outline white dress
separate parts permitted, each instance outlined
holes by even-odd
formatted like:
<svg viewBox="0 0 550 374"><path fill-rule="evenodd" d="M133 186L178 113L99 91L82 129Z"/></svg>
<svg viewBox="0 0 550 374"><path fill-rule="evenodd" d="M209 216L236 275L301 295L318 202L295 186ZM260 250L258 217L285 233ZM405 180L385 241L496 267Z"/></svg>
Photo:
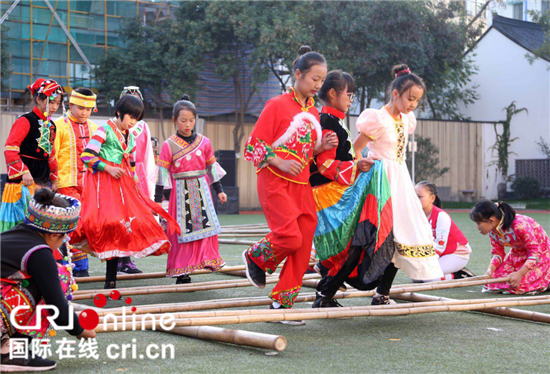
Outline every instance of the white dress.
<svg viewBox="0 0 550 374"><path fill-rule="evenodd" d="M414 133L416 125L416 119L413 113L406 114L402 113L400 120L394 119L385 107L379 110L369 108L362 112L357 121L357 128L359 132L371 139L367 145L369 149L369 156L377 156L383 159L391 189L391 196L393 212L393 232L396 248L393 258L393 262L397 268L403 270L406 275L415 280L432 280L443 276L433 244L432 229L423 211L412 182L405 161L406 148L408 135Z"/></svg>

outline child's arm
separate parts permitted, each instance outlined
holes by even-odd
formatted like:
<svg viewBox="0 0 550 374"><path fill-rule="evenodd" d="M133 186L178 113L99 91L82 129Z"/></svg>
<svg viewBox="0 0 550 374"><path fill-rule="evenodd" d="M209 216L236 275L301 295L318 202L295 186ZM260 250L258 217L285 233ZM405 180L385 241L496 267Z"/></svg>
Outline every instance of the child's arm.
<svg viewBox="0 0 550 374"><path fill-rule="evenodd" d="M104 127L99 127L94 133L91 139L81 156L82 161L88 169L94 173L101 171L105 171L115 178L118 179L127 173L121 168L110 166L104 163L99 157L102 146L105 142L107 137Z"/></svg>
<svg viewBox="0 0 550 374"><path fill-rule="evenodd" d="M4 153L7 167L8 179L15 179L22 177L25 186L31 186L34 182L33 178L29 170L20 157L20 146L30 130L30 124L25 117L20 117L13 124L5 144Z"/></svg>
<svg viewBox="0 0 550 374"><path fill-rule="evenodd" d="M316 160L319 172L324 176L343 185L353 185L357 175L357 163L355 160L347 161L342 161L336 160L336 153L337 147L323 152L318 155ZM323 135L334 132L325 129L323 131Z"/></svg>
<svg viewBox="0 0 550 374"><path fill-rule="evenodd" d="M493 275L494 271L500 267L506 254L503 246L496 240L491 237L490 239L492 248L491 250L492 256L489 267L485 274L491 276Z"/></svg>
<svg viewBox="0 0 550 374"><path fill-rule="evenodd" d="M165 141L162 146L157 162L157 167L159 165L158 184L167 187L170 185L169 170L172 164L172 160L173 156L168 141Z"/></svg>
<svg viewBox="0 0 550 374"><path fill-rule="evenodd" d="M55 139L57 135L55 131L52 136L55 137L49 141L52 143L52 147L51 152L49 155L48 162L50 170L50 178L52 185L51 187L52 191L56 192L57 190L58 170L58 166L56 156L56 154ZM52 125L55 126L55 125L51 119L48 120L50 120Z"/></svg>
<svg viewBox="0 0 550 374"><path fill-rule="evenodd" d="M538 262L541 254L541 245L537 240L532 225L527 224L518 229L515 230L520 239L523 243L527 251L528 258L520 270L510 275L510 279L509 283L513 288L517 288L520 284L523 278L530 270L534 269Z"/></svg>
<svg viewBox="0 0 550 374"><path fill-rule="evenodd" d="M448 239L451 227L452 221L449 215L445 212L441 212L438 216L435 233L434 244L434 249L440 257L446 249L448 243Z"/></svg>

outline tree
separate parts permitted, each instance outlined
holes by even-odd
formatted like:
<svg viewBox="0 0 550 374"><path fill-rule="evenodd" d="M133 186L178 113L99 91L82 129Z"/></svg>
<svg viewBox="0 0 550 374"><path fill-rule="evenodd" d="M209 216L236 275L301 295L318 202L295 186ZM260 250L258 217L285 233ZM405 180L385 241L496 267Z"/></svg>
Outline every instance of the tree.
<svg viewBox="0 0 550 374"><path fill-rule="evenodd" d="M496 143L489 148L497 154L497 159L488 165L496 165L504 180L507 180L508 175L509 159L509 154L515 154L514 152L510 152L509 148L514 141L519 138L511 138L511 121L513 117L523 111L527 111L526 107L518 109L514 101L508 106L502 109L506 112L506 120L501 122L503 128L502 133L499 134L496 123L494 126L496 138Z"/></svg>
<svg viewBox="0 0 550 374"><path fill-rule="evenodd" d="M546 158L550 159L550 144L547 143L543 137L540 137L540 140L536 142L542 154L543 153L544 154Z"/></svg>
<svg viewBox="0 0 550 374"><path fill-rule="evenodd" d="M8 85L8 81L11 74L10 65L10 54L8 50L8 43L9 39L8 34L8 29L6 26L2 25L0 29L0 87L1 91L5 91L9 89Z"/></svg>
<svg viewBox="0 0 550 374"><path fill-rule="evenodd" d="M274 52L281 41L281 34L288 41L288 35L292 31L284 17L290 13L286 10L289 6L283 2L250 2L233 1L229 2L185 2L181 4L179 12L180 29L187 32L188 42L195 44L198 59L202 59L202 63L208 60L214 64L216 73L225 81L230 80L233 84L235 95L235 126L233 130L234 150L239 153L244 135L244 121L251 99L258 89L258 85L266 81L275 66L276 55Z"/></svg>
<svg viewBox="0 0 550 374"><path fill-rule="evenodd" d="M442 176L449 171L449 167L439 168L439 148L431 142L431 138L425 138L421 136L416 136L415 141L417 145L417 150L415 153L415 183L424 180L433 181ZM407 152L407 157L406 162L410 172L412 169L412 156L411 152Z"/></svg>
<svg viewBox="0 0 550 374"><path fill-rule="evenodd" d="M150 25L143 25L136 19L128 22L123 28L122 36L127 45L126 49L109 49L105 57L99 64L94 73L99 85L99 92L109 100L117 100L124 86L135 85L144 90L150 90L149 103L159 115L163 136L165 137L163 124L164 118L162 109L180 98L183 93L193 94L199 67L193 59L194 54L190 50L196 46L186 44L186 39L182 37L178 28L169 20Z"/></svg>
<svg viewBox="0 0 550 374"><path fill-rule="evenodd" d="M550 61L550 10L544 13L537 11L530 10L528 11L532 18L534 22L539 24L542 28L544 35L543 41L540 47L532 53L527 53L526 57L531 64L538 58L542 58Z"/></svg>

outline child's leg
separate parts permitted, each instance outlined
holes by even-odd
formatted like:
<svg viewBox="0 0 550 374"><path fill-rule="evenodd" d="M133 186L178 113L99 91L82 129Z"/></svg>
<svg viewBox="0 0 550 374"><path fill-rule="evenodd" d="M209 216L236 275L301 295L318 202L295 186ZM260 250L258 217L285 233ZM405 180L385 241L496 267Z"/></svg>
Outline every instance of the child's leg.
<svg viewBox="0 0 550 374"><path fill-rule="evenodd" d="M117 258L113 258L106 261L106 280L104 289L105 288L114 288L117 286L116 285L118 266L119 259Z"/></svg>
<svg viewBox="0 0 550 374"><path fill-rule="evenodd" d="M445 276L444 279L453 279L452 273L457 272L465 267L468 263L468 259L452 254L448 254L439 258L439 262L441 269Z"/></svg>
<svg viewBox="0 0 550 374"><path fill-rule="evenodd" d="M315 207L312 194L309 186L301 185L296 185L294 196L298 196L300 202L298 205L304 213L295 221L301 233L301 239L299 248L289 255L281 272L279 281L269 296L284 307L292 307L295 298L301 289L303 277L308 267L311 250L311 246L317 223L317 219L315 211Z"/></svg>
<svg viewBox="0 0 550 374"><path fill-rule="evenodd" d="M347 258L344 259L341 268L334 275L330 276L328 272L319 283L317 287L317 290L324 298L329 299L333 298L337 291L342 286L349 276L357 266L363 249L359 246L351 246L347 251Z"/></svg>
<svg viewBox="0 0 550 374"><path fill-rule="evenodd" d="M389 296L390 290L393 282L398 270L393 263L390 263L385 270L382 276L382 279L380 284L377 288L377 294L385 296Z"/></svg>

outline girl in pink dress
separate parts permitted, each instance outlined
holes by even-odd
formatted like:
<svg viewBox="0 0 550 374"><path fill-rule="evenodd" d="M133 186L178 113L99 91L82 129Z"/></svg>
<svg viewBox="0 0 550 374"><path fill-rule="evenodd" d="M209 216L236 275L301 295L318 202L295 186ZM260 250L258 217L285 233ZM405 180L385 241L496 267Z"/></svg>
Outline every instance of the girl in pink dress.
<svg viewBox="0 0 550 374"><path fill-rule="evenodd" d="M216 161L210 141L207 137L193 132L197 115L195 105L189 101L189 96L185 96L174 105L172 120L177 128L177 132L164 142L157 164L160 168L161 181L163 185L172 187L169 205L169 214L176 219L182 230L180 235L169 229L167 235L173 247L168 256L166 277L178 277L176 284L191 282L188 273L205 268L216 271L226 264L219 253L218 235L221 229L214 207L210 189L210 183L216 192L221 203L225 203L227 198L219 181L225 173Z"/></svg>
<svg viewBox="0 0 550 374"><path fill-rule="evenodd" d="M518 214L514 210L509 204L502 202L497 203L487 200L481 200L475 205L470 214L470 218L476 223L478 229L483 236L489 234L492 248L491 252L493 256L486 274L494 278L509 277L508 282L491 284L484 286L483 292L521 294L543 292L550 286L550 241L547 234L540 224L530 217ZM510 251L506 254L505 247L509 247Z"/></svg>

